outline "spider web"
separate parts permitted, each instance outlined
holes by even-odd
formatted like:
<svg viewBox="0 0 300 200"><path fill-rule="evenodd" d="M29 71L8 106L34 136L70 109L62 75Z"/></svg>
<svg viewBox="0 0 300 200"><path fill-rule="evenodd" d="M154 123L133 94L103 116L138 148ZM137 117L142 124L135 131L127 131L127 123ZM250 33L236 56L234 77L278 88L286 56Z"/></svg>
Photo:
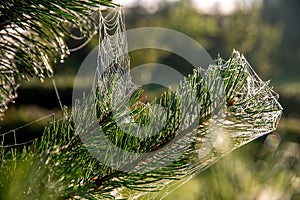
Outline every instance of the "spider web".
<svg viewBox="0 0 300 200"><path fill-rule="evenodd" d="M219 118L212 118L210 123L223 126L220 134L215 139L213 148L203 157L203 151L207 151L205 144L212 137L205 129L195 130L195 134L203 135L196 140L198 147L192 151L186 154L194 156L190 164L183 173L186 175L179 177L182 181L169 181L163 180L148 185L154 188L163 188L161 193L127 191L123 193L122 189L115 189L111 194L118 198L139 199L164 199L172 192L206 168L214 163L225 155L243 145L263 135L275 130L283 109L278 102L278 96L269 86L269 82L265 82L261 80L247 61L239 52L234 51L229 61L218 60L216 64L208 69L213 73L217 71L222 74L229 73L228 80L224 80L227 91L226 90L227 99L234 102L232 106L228 106L226 116L221 122ZM127 91L123 93L114 94L113 98L117 98L117 102L122 101L129 91L137 87L130 80L129 74L130 66L130 60L127 51L128 46L125 31L124 8L120 7L111 9L107 15L100 14L99 21L99 42L97 66L97 79L99 88L102 95L109 95L110 85L109 85L114 78L118 79L114 89L117 91ZM215 130L216 133L221 130ZM243 79L245 82L239 81ZM231 81L235 81L234 85Z"/></svg>
<svg viewBox="0 0 300 200"><path fill-rule="evenodd" d="M218 60L214 66L210 66L207 72L215 73L228 74L225 81L226 98L234 102L226 109L227 113L225 119L216 118L212 118L209 123L219 125L221 124L222 130L213 130L209 132L205 128L201 129L193 130L195 135L201 135L201 137L195 139L196 148L184 154L191 158L191 162L184 170L181 177L176 177L182 181L175 181L163 180L153 183L149 183L146 187L163 189L161 193L143 192L120 188L116 189L110 194L117 198L135 199L164 199L172 192L199 173L233 150L263 135L275 130L282 110L280 105L277 100L279 96L268 86L269 82L265 82L260 79L246 60L239 52L234 51L229 61ZM112 99L117 102L122 102L126 96L138 86L134 85L130 80L130 59L128 55L128 47L126 35L124 12L124 7L110 8L104 11L100 11L99 20L99 40L96 77L95 78L96 86L100 93L102 98ZM215 139L213 149L207 150L206 144L214 135L209 134L212 132L221 132ZM117 80L113 88L117 93L110 93L112 80ZM99 109L106 109L110 106L104 106Z"/></svg>
<svg viewBox="0 0 300 200"><path fill-rule="evenodd" d="M97 88L98 88L102 98L109 98L113 99L114 103L117 104L121 103L128 94L138 87L130 81L130 58L128 54L128 46L126 32L125 21L124 6L114 8L109 8L105 10L100 10L99 19L99 24L98 53L97 60L96 79L95 84ZM111 82L115 80L114 90L112 94L108 94L111 89Z"/></svg>
<svg viewBox="0 0 300 200"><path fill-rule="evenodd" d="M222 130L214 130L221 133L215 139L213 148L204 156L202 156L205 150L203 145L208 141L209 135L206 130L198 130L203 137L196 138L196 148L187 153L191 160L188 167L184 169L185 176L179 177L181 181L163 181L151 184L154 188L160 188L161 192L157 193L133 193L124 197L130 199L163 199L205 169L212 165L218 160L234 150L248 143L261 136L276 130L282 112L282 108L278 101L278 96L269 85L269 81L265 82L261 80L247 61L239 52L234 51L230 60L225 62L220 59L216 66L209 69L222 71L220 73L231 73L225 82L225 87L229 85L231 80L235 81L244 78L245 82L240 81L234 86L227 89L228 99L231 96L237 97L233 105L228 106L225 119L221 121L217 119L212 118L210 123L222 124Z"/></svg>
<svg viewBox="0 0 300 200"><path fill-rule="evenodd" d="M93 26L93 29L99 30L99 44L102 43L99 47L98 54L99 52L98 61L97 60L98 65L97 70L98 80L103 83L107 80L112 78L112 75L122 73L122 75L127 74L123 79L124 81L127 80L129 72L129 57L127 53L127 47L126 36L125 32L124 9L123 7L113 8L108 9L104 7L100 6L99 10L99 24L98 28ZM10 130L0 134L0 148L5 147L13 147L25 145L33 142L36 138L24 141L22 133L24 129L34 125L42 121L46 121L48 122L54 118L55 118L55 113L50 113L50 114L35 120L27 123L19 127ZM61 110L63 110L63 105L54 79L52 77L52 84ZM79 50L85 46L92 38L97 32L97 31L89 37L85 42L77 47L70 49L71 52ZM102 91L103 93L108 89L109 85L100 84L103 90ZM78 40L82 40L84 37L76 38L72 34L72 38ZM2 101L1 106L5 104ZM123 66L121 69L118 65Z"/></svg>
<svg viewBox="0 0 300 200"><path fill-rule="evenodd" d="M184 178L180 181L161 181L148 185L162 188L163 193L154 193L127 191L125 192L121 189L114 190L111 194L118 198L139 199L163 199L190 179L225 155L237 148L265 134L275 130L280 116L282 108L278 102L278 95L268 86L269 82L263 82L256 74L244 57L235 51L230 62L219 61L211 70L219 70L223 73L228 72L233 75L227 79L236 80L239 76L239 72L242 70L247 77L245 83L239 83L234 87L240 90L228 88L228 98L237 97L233 106L228 108L228 112L224 121L211 121L211 123L222 123L223 127L223 131L213 149L205 156L201 158L203 144L207 141L203 138L207 137L205 130L194 130L199 134L206 137L197 138L196 142L199 147L188 153L194 158L188 167L184 171L185 175L177 178ZM116 95L118 97L117 102L122 101L124 95L128 95L128 91L131 91L137 87L130 80L130 60L128 54L128 47L125 28L124 8L121 7L99 10L99 40L96 75L95 80L102 97L105 97L110 89L110 82L113 78L118 80L114 90L123 92ZM19 142L18 138L21 130L28 126L51 117L56 117L53 113L0 135L0 140L2 136L2 146L8 147L22 145L32 141ZM12 137L13 141L13 145L3 145L7 137ZM54 81L53 84L60 106L62 106L55 83ZM261 108L260 112L256 112L258 107ZM227 140L229 145L224 145Z"/></svg>

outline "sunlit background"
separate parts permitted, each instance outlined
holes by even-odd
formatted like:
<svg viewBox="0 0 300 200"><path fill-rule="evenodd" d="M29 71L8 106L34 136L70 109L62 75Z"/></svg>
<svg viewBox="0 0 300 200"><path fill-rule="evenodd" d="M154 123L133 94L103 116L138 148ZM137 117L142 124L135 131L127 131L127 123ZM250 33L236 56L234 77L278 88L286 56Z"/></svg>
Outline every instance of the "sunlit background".
<svg viewBox="0 0 300 200"><path fill-rule="evenodd" d="M233 49L237 49L244 54L258 74L265 80L272 79L271 84L280 96L280 101L284 108L284 113L280 122L278 130L251 143L237 150L195 177L169 195L167 199L254 199L258 200L287 199L300 199L300 80L300 28L299 24L300 14L300 0L180 0L117 0L116 3L125 5L126 19L126 25L128 29L137 27L152 26L170 28L184 33L198 41L210 54L214 59L220 54L224 59L228 58ZM54 112L59 116L60 107L50 79L43 84L37 81L23 83L19 90L19 96L15 104L10 105L5 117L1 124L2 132L9 131ZM72 88L75 75L82 61L89 52L97 43L97 36L83 49L74 53L63 63L55 66L56 73L55 78L61 98L63 104L71 106ZM131 63L132 67L145 63L156 62L172 66L180 71L184 67L178 58L172 54L155 50L131 51ZM52 117L50 117L18 130L19 133L33 137L40 135L42 129ZM70 40L70 46L75 45Z"/></svg>
<svg viewBox="0 0 300 200"><path fill-rule="evenodd" d="M212 13L216 11L216 9L223 14L228 14L234 11L236 4L252 5L250 4L254 1L252 0L191 0L193 1L188 0L194 7L205 13ZM150 10L150 12L154 12L155 10L159 9L159 5L158 4L162 1L158 0L117 0L113 2L123 5L126 7L131 7L138 4L142 5ZM171 2L175 2L178 0L167 0L165 1Z"/></svg>

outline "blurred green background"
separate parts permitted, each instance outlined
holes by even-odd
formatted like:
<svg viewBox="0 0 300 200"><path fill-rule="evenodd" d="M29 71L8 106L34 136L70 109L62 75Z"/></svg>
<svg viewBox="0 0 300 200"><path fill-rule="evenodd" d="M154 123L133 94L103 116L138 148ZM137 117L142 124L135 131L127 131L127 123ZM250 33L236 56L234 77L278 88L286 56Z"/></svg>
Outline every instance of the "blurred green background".
<svg viewBox="0 0 300 200"><path fill-rule="evenodd" d="M233 11L224 13L221 8L216 5L214 9L207 11L198 9L193 2L188 0L174 1L155 1L155 7L150 7L138 1L126 8L126 29L148 26L152 26L170 28L182 32L198 41L210 54L213 59L219 54L226 60L234 49L242 52L263 80L272 80L271 84L280 96L280 102L285 109L277 131L248 144L222 159L207 170L196 176L174 192L168 195L167 199L255 199L259 200L272 199L300 199L300 79L299 75L300 71L300 0L263 0L241 1L237 2ZM53 87L52 80L48 79L42 85L38 80L22 83L19 89L19 96L14 104L9 105L9 109L0 125L2 133L18 127L55 112L57 118L60 114L60 107ZM83 59L97 43L97 36L88 46L74 53L63 63L55 66L56 73L54 77L63 104L71 107L72 99L72 89L75 75ZM156 62L179 68L181 63L180 59L171 53L150 49L130 52L132 67L151 62ZM44 126L51 120L51 116L38 122L16 131L18 142L22 142L40 135ZM12 142L13 138L6 138L7 144ZM70 46L77 46L74 42L70 40Z"/></svg>

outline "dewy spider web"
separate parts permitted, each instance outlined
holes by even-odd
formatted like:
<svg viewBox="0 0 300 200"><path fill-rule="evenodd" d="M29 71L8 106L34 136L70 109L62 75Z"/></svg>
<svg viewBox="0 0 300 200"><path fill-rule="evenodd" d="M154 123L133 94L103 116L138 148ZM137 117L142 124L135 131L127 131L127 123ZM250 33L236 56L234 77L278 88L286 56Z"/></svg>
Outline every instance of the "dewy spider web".
<svg viewBox="0 0 300 200"><path fill-rule="evenodd" d="M114 8L109 8L105 10L100 9L99 18L99 36L98 41L99 43L98 48L97 65L96 74L97 78L96 84L102 96L109 94L107 93L111 88L110 84L113 79L117 79L117 83L114 87L114 92L127 91L123 89L125 87L130 90L134 88L134 84L129 80L130 68L130 59L128 53L128 47L126 33L124 8L121 6ZM115 94L114 98L119 97L113 101L123 101L123 96L119 94ZM127 93L122 94L127 96Z"/></svg>
<svg viewBox="0 0 300 200"><path fill-rule="evenodd" d="M180 178L185 180L178 182L167 180L163 180L153 183L149 183L146 187L160 188L165 187L162 194L137 192L132 191L124 192L120 189L114 190L111 194L118 198L119 197L133 199L140 197L144 199L164 198L172 191L226 154L258 137L275 130L282 109L277 100L277 96L268 85L257 76L249 64L242 55L234 51L228 62L218 59L215 65L208 68L207 72L212 72L219 71L222 75L228 104L226 108L226 116L224 120L218 122L215 118L210 119L209 123L222 124L223 129L216 139L216 142L212 149L203 157L203 144L209 140L205 139L211 137L207 132L207 129L203 123L200 128L190 131L193 135L194 145L184 156L188 156L189 162L181 168L183 175L174 178ZM124 91L133 90L136 86L130 81L129 72L129 57L127 53L127 43L125 31L124 13L124 9L120 7L100 11L99 18L99 44L97 62L97 67L95 80L98 91L104 98L111 88L110 84L112 79L118 79L117 84L114 86L116 91ZM16 133L16 129L10 132L14 134L14 145L18 145ZM122 101L122 95L126 95L126 93L115 95L119 98L115 101ZM105 106L99 109L110 109ZM0 135L4 137L7 133ZM50 117L51 115L45 117Z"/></svg>
<svg viewBox="0 0 300 200"><path fill-rule="evenodd" d="M98 80L101 80L101 74L109 74L109 77L105 76L110 79L112 75L117 73L117 71L121 68L116 66L117 64L123 66L122 71L128 74L129 64L129 58L127 54L127 45L125 32L124 9L120 7L108 9L102 8L100 5L99 18L99 23L98 27L99 33L99 43L105 40L105 45L99 45L99 57L97 70L99 70L97 74L99 75ZM28 123L16 128L0 134L0 140L1 142L0 147L11 147L24 145L30 143L36 139L31 139L27 141L18 142L22 136L20 131L27 127L39 122L56 116L54 112L45 116ZM59 105L63 111L63 105L60 98L56 84L54 79L52 77L52 82ZM70 49L70 51L77 51L89 42L94 34L92 34L85 43L77 47ZM74 38L77 39L84 39L82 38ZM95 26L93 29L97 29ZM106 88L103 88L103 92Z"/></svg>
<svg viewBox="0 0 300 200"><path fill-rule="evenodd" d="M126 81L128 77L129 73L129 57L127 53L127 43L125 31L124 8L122 7L115 7L117 8L104 9L100 8L99 15L99 24L98 28L99 32L99 44L101 43L104 45L99 45L98 54L99 52L98 59L97 63L98 65L97 70L98 80L103 83L108 79L113 78L112 76L121 72L123 80ZM0 134L0 140L1 142L0 147L12 147L24 145L30 143L36 139L31 139L27 141L21 141L20 138L22 138L21 134L21 130L34 124L47 119L55 117L55 113L52 113L16 128ZM54 80L52 77L52 82L56 95L59 105L62 110L62 103ZM103 92L108 89L108 85L101 84L102 86ZM83 47L81 44L80 46L70 50L72 51L77 50ZM91 37L86 41L90 41Z"/></svg>
<svg viewBox="0 0 300 200"><path fill-rule="evenodd" d="M263 135L275 130L282 110L281 105L277 102L278 97L269 86L258 77L244 57L235 50L230 59L226 62L220 59L206 70L206 74L222 74L225 89L227 103L226 110L226 115L224 119L212 118L207 123L216 125L221 124L222 129L214 129L215 132L221 131L214 140L214 146L210 150L205 149L205 143L211 140L212 135L208 132L205 124L201 124L199 129L189 131L194 137L188 140L193 140L194 146L183 156L188 156L190 162L184 167L182 172L184 175L176 178L182 178L186 177L186 179L180 182L176 182L167 180L161 180L154 183L149 183L146 187L159 188L165 187L164 192L159 198L161 199L167 196L170 192L201 171L212 164L225 155L237 148ZM130 90L134 89L135 85L130 81L129 72L129 58L127 52L127 44L125 32L124 12L123 8L114 8L105 13L101 12L99 18L99 42L97 62L96 81L97 91L104 100L109 102L115 97L114 101L121 102ZM117 188L112 194L117 198L137 199L139 196L143 199L154 199L159 197L154 193L127 191L123 193L121 188ZM122 91L127 91L127 93L110 93L112 80L118 80L114 86L113 90L117 92ZM106 105L98 108L104 112L109 112L110 107ZM210 76L207 81L214 80L215 76ZM85 127L78 128L84 131ZM203 155L204 150L208 154ZM194 88L184 88L187 89L196 89ZM184 89L180 92L184 93Z"/></svg>
<svg viewBox="0 0 300 200"><path fill-rule="evenodd" d="M217 61L215 66L211 66L208 70L216 70L220 71L224 78L224 83L227 99L234 99L234 103L230 101L227 107L226 116L223 121L215 121L215 119L210 119L210 123L221 123L223 127L221 134L219 134L214 146L206 156L200 158L203 143L207 142L208 136L206 128L195 130L195 134L200 133L201 136L195 139L196 144L194 149L188 153L191 160L188 167L184 170L186 174L182 180L178 181L166 181L161 184L163 188L162 192L158 194L148 193L137 193L125 197L131 199L136 199L140 196L140 199L163 199L180 186L200 172L214 163L225 155L259 137L275 130L282 112L282 108L278 101L278 95L268 86L269 82L265 82L260 79L246 60L239 52L234 51L231 58L226 62L220 59ZM232 82L237 83L232 87ZM156 183L151 186L157 187Z"/></svg>

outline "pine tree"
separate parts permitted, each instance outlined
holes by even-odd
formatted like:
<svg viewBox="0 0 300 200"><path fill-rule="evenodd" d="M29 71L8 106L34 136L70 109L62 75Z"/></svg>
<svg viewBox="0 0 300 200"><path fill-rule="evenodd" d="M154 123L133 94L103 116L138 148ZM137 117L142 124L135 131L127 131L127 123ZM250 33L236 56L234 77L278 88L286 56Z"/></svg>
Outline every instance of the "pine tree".
<svg viewBox="0 0 300 200"><path fill-rule="evenodd" d="M135 137L118 127L117 121L125 119L124 106L120 105L117 110L111 110L109 105L113 97L112 92L119 74L110 77L110 84L104 91L99 87L78 101L72 111L65 107L62 118L53 120L44 130L42 138L25 147L1 147L0 199L109 199L120 198L131 199L139 197L150 199L165 185L200 172L228 153L260 136L275 130L282 109L272 88L258 77L240 52L234 51L228 61L218 58L207 70L197 69L183 81L176 92L166 92L159 98L143 104L140 97L144 91L140 88L125 97L124 102L128 102L130 110L129 114L141 125L149 125L146 132L138 132L140 137ZM3 114L8 103L16 97L16 90L20 80L36 76L43 79L47 76L52 76L52 64L65 58L69 53L65 40L66 37L77 37L71 32L72 28L79 30L83 37L89 38L93 36L98 25L93 15L98 12L99 6L119 6L105 0L77 0L37 1L15 0L2 2L0 6L1 56L0 62L1 70L1 110ZM149 135L155 128L152 123L160 121L164 117L165 124L156 135ZM163 106L165 110L165 115L153 107L154 103ZM133 130L134 123L128 122L127 130ZM112 143L112 149L108 147L107 140ZM122 154L122 150L133 154ZM97 156L90 152L98 152ZM105 134L98 134L101 130ZM195 101L190 101L192 96Z"/></svg>

